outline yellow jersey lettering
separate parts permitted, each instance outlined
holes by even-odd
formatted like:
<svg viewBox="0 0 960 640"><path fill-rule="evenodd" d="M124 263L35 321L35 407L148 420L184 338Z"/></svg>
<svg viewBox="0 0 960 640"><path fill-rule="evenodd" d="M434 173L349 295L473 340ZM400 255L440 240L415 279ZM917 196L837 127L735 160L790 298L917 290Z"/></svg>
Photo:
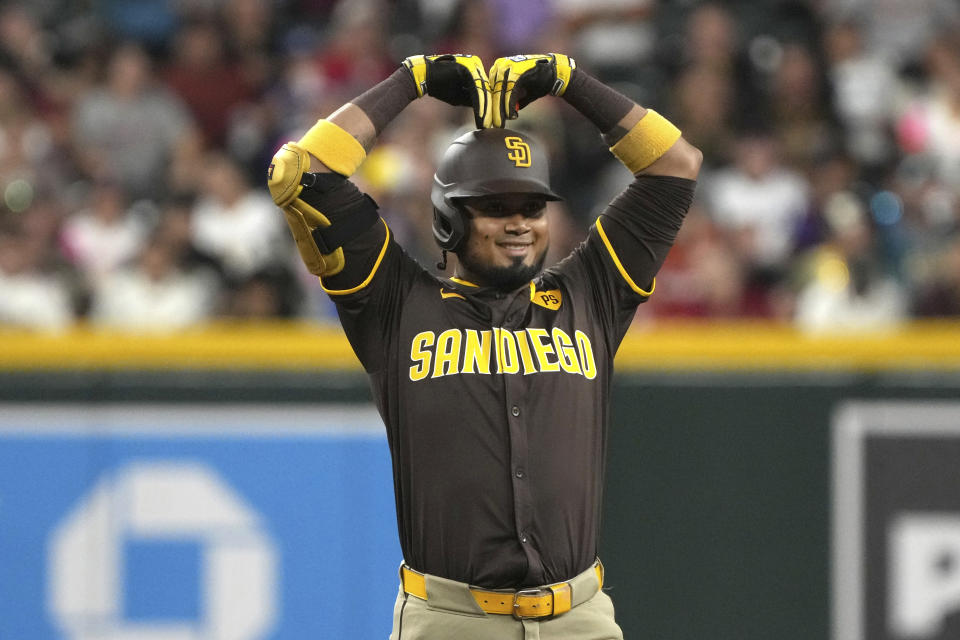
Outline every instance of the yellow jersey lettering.
<svg viewBox="0 0 960 640"><path fill-rule="evenodd" d="M531 151L529 146L520 136L506 136L504 140L506 148L511 151L507 154L508 159L514 162L515 166L520 167L531 167Z"/></svg>
<svg viewBox="0 0 960 640"><path fill-rule="evenodd" d="M497 339L497 351L498 373L515 374L519 372L519 361L516 341L512 332L499 328L492 329Z"/></svg>
<svg viewBox="0 0 960 640"><path fill-rule="evenodd" d="M466 335L464 359L461 373L467 373L490 374L491 347L492 343L491 338L492 332L488 330L479 331L474 329L466 329Z"/></svg>
<svg viewBox="0 0 960 640"><path fill-rule="evenodd" d="M532 374L537 372L533 359L525 330L519 330L514 332L515 333L521 360L523 364L524 375Z"/></svg>
<svg viewBox="0 0 960 640"><path fill-rule="evenodd" d="M597 377L597 366L592 344L586 333L577 329L572 337L561 328L532 328L515 330L494 327L486 330L468 329L446 329L438 335L432 331L424 331L415 335L411 341L409 376L412 381L462 374L491 374L495 359L497 374L520 374L527 375L539 373L560 372L582 375L591 380Z"/></svg>
<svg viewBox="0 0 960 640"><path fill-rule="evenodd" d="M581 362L583 375L588 379L594 379L597 373L595 361L591 343L588 336L583 332L578 329L575 333L575 337Z"/></svg>
<svg viewBox="0 0 960 640"><path fill-rule="evenodd" d="M539 328L532 328L527 330L533 345L533 349L537 357L540 372L555 372L560 371L560 366L558 361L549 361L549 356L554 355L554 348L550 341L550 335L545 329ZM548 341L545 344L544 340Z"/></svg>
<svg viewBox="0 0 960 640"><path fill-rule="evenodd" d="M413 381L420 381L427 377L430 371L430 366L432 358L432 351L426 349L433 345L435 336L432 331L426 331L418 334L413 338L411 346L411 360L417 364L410 367L410 379Z"/></svg>
<svg viewBox="0 0 960 640"><path fill-rule="evenodd" d="M559 365L565 372L573 374L582 374L577 351L569 335L560 328L555 327L552 331L552 335L559 361Z"/></svg>
<svg viewBox="0 0 960 640"><path fill-rule="evenodd" d="M461 332L457 329L449 329L442 332L438 337L436 343L433 372L432 377L435 378L459 373L459 361L461 341Z"/></svg>

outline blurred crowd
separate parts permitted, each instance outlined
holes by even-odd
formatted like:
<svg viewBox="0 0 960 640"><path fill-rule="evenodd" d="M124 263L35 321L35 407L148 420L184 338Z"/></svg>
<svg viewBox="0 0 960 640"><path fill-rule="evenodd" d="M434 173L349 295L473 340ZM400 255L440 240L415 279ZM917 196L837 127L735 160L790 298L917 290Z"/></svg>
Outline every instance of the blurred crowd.
<svg viewBox="0 0 960 640"><path fill-rule="evenodd" d="M300 261L284 222L265 189L265 170L276 148L394 71L404 57L418 53L464 52L478 54L489 65L499 55L559 51L573 55L579 66L675 122L706 157L695 204L637 322L667 322L675 318L763 318L814 330L860 330L889 327L920 317L960 317L960 4L953 0L382 0L34 0L0 5L0 324L56 331L81 323L128 331L171 331L222 318L299 318L333 322L336 312ZM354 180L373 197L406 250L431 269L439 257L430 232L429 190L437 156L460 131L473 126L470 111L427 99L414 102L389 126ZM550 207L553 261L578 244L599 211L631 178L608 152L594 127L561 100L543 99L530 105L513 125L535 135L549 148L554 186L567 199Z"/></svg>

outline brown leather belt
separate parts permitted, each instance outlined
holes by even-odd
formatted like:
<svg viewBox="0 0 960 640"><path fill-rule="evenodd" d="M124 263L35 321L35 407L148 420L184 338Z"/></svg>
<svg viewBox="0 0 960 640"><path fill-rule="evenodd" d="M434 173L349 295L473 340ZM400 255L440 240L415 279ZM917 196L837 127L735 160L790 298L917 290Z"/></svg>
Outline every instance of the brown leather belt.
<svg viewBox="0 0 960 640"><path fill-rule="evenodd" d="M469 587L470 592L482 610L490 614L511 615L518 619L541 618L559 615L572 609L572 589L569 582L561 582L540 587L515 591L498 591ZM401 571L403 589L407 593L423 600L428 600L425 575L403 565ZM597 579L598 591L603 585L603 565L598 561L593 568Z"/></svg>

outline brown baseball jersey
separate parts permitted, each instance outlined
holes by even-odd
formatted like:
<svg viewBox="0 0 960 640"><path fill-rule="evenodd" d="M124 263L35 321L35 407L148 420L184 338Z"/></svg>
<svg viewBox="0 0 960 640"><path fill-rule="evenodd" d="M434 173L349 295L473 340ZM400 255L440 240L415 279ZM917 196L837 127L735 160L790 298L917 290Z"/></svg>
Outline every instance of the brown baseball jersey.
<svg viewBox="0 0 960 640"><path fill-rule="evenodd" d="M460 280L435 277L404 253L382 220L344 248L347 268L322 282L336 303L344 331L370 378L375 402L386 426L392 461L400 542L406 563L415 570L487 588L516 588L559 582L586 570L596 559L600 524L608 403L614 356L639 304L653 291L653 277L676 233L664 233L651 202L665 201L664 209L687 211L694 182L677 178L648 178L638 180L605 210L584 241L569 257L514 291L504 292Z"/></svg>

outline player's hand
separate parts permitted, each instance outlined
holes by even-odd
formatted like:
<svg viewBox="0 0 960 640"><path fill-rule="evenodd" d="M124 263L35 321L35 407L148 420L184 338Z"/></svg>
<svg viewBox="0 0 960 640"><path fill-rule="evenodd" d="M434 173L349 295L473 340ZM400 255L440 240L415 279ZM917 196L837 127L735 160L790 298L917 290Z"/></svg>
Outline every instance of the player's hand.
<svg viewBox="0 0 960 640"><path fill-rule="evenodd" d="M491 127L490 87L486 71L480 58L474 55L443 54L441 55L417 55L406 58L402 64L411 74L415 83L418 97L429 95L455 106L469 106L473 108L477 128Z"/></svg>
<svg viewBox="0 0 960 640"><path fill-rule="evenodd" d="M561 97L569 84L576 65L574 59L562 54L539 54L517 55L497 59L490 70L489 77L492 89L492 127L504 127L507 120L517 118L520 110L535 100L548 94Z"/></svg>

